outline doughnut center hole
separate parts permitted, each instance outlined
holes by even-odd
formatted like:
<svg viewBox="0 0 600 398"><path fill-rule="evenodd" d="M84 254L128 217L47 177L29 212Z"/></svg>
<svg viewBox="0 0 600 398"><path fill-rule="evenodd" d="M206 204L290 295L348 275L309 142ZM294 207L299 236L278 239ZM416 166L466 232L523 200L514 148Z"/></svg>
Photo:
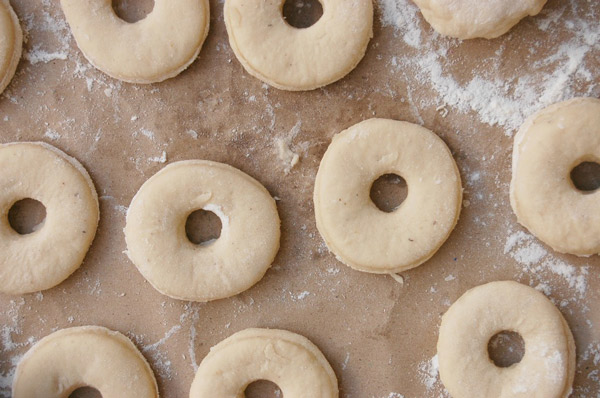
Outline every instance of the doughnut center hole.
<svg viewBox="0 0 600 398"><path fill-rule="evenodd" d="M512 331L502 331L493 336L488 343L488 353L489 357L496 366L502 368L506 368L518 363L521 361L525 353L525 343L522 337L519 333Z"/></svg>
<svg viewBox="0 0 600 398"><path fill-rule="evenodd" d="M112 7L117 16L124 21L130 23L134 23L144 19L147 15L151 13L154 7L154 0L112 0Z"/></svg>
<svg viewBox="0 0 600 398"><path fill-rule="evenodd" d="M81 387L72 392L69 396L69 398L102 398L102 396L98 390L94 388L90 387Z"/></svg>
<svg viewBox="0 0 600 398"><path fill-rule="evenodd" d="M404 202L408 194L408 189L406 181L400 176L392 173L383 175L373 182L370 192L370 198L379 210L387 213L391 213L398 209L400 205Z"/></svg>
<svg viewBox="0 0 600 398"><path fill-rule="evenodd" d="M317 21L323 16L323 7L319 0L286 0L283 6L282 12L284 20L291 26L300 29L307 28L317 23Z"/></svg>
<svg viewBox="0 0 600 398"><path fill-rule="evenodd" d="M222 224L220 218L213 212L200 209L193 212L187 218L185 227L186 235L189 241L194 244L203 246L210 245L220 237L222 228Z"/></svg>
<svg viewBox="0 0 600 398"><path fill-rule="evenodd" d="M21 235L27 235L37 231L43 227L46 217L46 207L40 202L31 198L27 198L15 202L8 212L8 219L10 225L14 231Z"/></svg>
<svg viewBox="0 0 600 398"><path fill-rule="evenodd" d="M579 190L585 192L592 192L598 190L600 187L600 164L595 162L582 162L571 171L570 177L575 187Z"/></svg>
<svg viewBox="0 0 600 398"><path fill-rule="evenodd" d="M275 383L265 380L258 380L248 385L244 393L246 398L283 398L283 394L280 389Z"/></svg>

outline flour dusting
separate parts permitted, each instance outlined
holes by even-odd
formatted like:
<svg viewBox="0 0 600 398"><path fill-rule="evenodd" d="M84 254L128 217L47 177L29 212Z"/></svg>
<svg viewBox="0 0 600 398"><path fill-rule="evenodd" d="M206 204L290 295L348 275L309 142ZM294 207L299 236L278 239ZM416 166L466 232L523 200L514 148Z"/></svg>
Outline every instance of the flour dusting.
<svg viewBox="0 0 600 398"><path fill-rule="evenodd" d="M431 88L439 97L435 99L425 96L419 99L420 106L441 109L451 108L449 112L474 113L482 123L505 128L505 134L511 136L529 115L546 106L577 95L593 95L598 85L588 63L600 49L600 24L586 20L586 15L580 15L577 0L566 1L558 10L544 11L535 18L537 27L545 39L534 42L529 50L533 53L545 51L551 47L553 51L540 61L528 64L526 59L522 66L508 72L508 76L498 76L505 52L510 51L501 40L489 41L493 44L501 42L492 58L483 62L470 73L471 78L460 82L451 71L456 67L449 63L448 53L460 50L461 41L440 36L423 20L417 7L410 0L379 0L382 13L382 25L394 27L396 34L413 49L394 56L389 63L392 68L406 75L406 69L416 76L416 80L410 80L410 85ZM553 47L552 32L548 32L550 27L563 29L570 37L557 47ZM574 87L582 81L590 85L586 93L575 92Z"/></svg>
<svg viewBox="0 0 600 398"><path fill-rule="evenodd" d="M539 285L541 290L546 294L550 293L550 289L548 279L554 276L558 276L574 293L571 300L584 299L586 295L588 282L586 278L589 273L589 266L577 267L568 264L550 253L539 243L535 237L523 231L520 230L509 234L505 242L504 253L509 255L521 265L523 273L534 279Z"/></svg>

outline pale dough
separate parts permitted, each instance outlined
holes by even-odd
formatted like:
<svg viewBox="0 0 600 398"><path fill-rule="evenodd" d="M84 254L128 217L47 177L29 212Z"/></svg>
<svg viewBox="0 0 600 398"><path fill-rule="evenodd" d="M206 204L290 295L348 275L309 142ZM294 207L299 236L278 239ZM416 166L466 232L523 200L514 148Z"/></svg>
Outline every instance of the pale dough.
<svg viewBox="0 0 600 398"><path fill-rule="evenodd" d="M81 264L95 236L99 218L99 205L95 188L87 172L79 162L56 148L43 142L6 144L0 146L0 217L0 292L11 294L24 294L48 289L60 283L73 273ZM15 202L27 198L35 199L46 207L46 217L42 226L32 233L23 236L13 230L9 223L8 213Z"/></svg>
<svg viewBox="0 0 600 398"><path fill-rule="evenodd" d="M12 79L16 71L17 66L21 57L22 49L23 36L19 21L8 0L0 0L0 93L2 93Z"/></svg>
<svg viewBox="0 0 600 398"><path fill-rule="evenodd" d="M277 384L285 398L337 398L339 394L337 379L333 370L327 360L316 346L303 336L285 330L255 329L247 329L233 335L211 348L210 352L200 364L190 390L189 398L243 398L246 387L254 381L267 380Z"/></svg>
<svg viewBox="0 0 600 398"><path fill-rule="evenodd" d="M372 36L373 12L372 0L321 0L323 7L323 15L314 25L303 29L294 28L284 20L282 10L285 0L225 0L224 16L231 46L236 56L248 73L279 89L297 91L315 89L337 81L354 69L363 57Z"/></svg>
<svg viewBox="0 0 600 398"><path fill-rule="evenodd" d="M203 302L229 297L248 289L260 280L272 263L279 248L280 222L275 202L266 189L256 180L235 168L221 163L199 160L192 160L174 163L166 167L148 180L140 189L132 201L128 211L125 232L129 257L148 281L160 292L171 297L186 300ZM191 213L201 209L215 213L221 219L222 229L219 239L208 244L196 245L188 240L185 230L186 220Z"/></svg>
<svg viewBox="0 0 600 398"><path fill-rule="evenodd" d="M450 307L442 319L437 348L438 352L440 379L453 398L567 398L570 394L576 368L575 343L568 325L559 310L543 294L532 288L512 281L491 282L469 290ZM506 368L497 367L488 356L488 341L501 331L512 331L520 334L525 344L525 353L521 361Z"/></svg>
<svg viewBox="0 0 600 398"><path fill-rule="evenodd" d="M188 67L197 57L209 30L209 0L155 0L153 10L143 19L134 23L129 23L119 18L112 7L112 0L61 0L62 7L74 37L80 49L90 63L103 72L117 79L133 83L150 83L159 82L176 76Z"/></svg>
<svg viewBox="0 0 600 398"><path fill-rule="evenodd" d="M513 173L510 192L511 204L519 222L537 237L557 251L583 256L600 253L600 190L585 192L576 189L570 177L571 170L584 161L600 163L600 100L593 98L578 98L552 105L530 117L523 125L515 137L513 156Z"/></svg>
<svg viewBox="0 0 600 398"><path fill-rule="evenodd" d="M524 17L536 15L541 11L547 0L413 0L421 10L425 19L430 23L435 30L444 35L461 39L484 38L490 39L498 37L506 33Z"/></svg>
<svg viewBox="0 0 600 398"><path fill-rule="evenodd" d="M418 266L432 257L445 241L457 223L462 203L462 189L460 175L449 148L438 136L425 128L411 123L384 119L372 119L360 123L340 133L334 137L321 162L316 179L314 193L314 202L317 227L328 247L339 260L357 270L374 273L396 273ZM407 180L408 196L398 209L391 213L386 213L378 209L369 197L372 183L381 176L393 172Z"/></svg>
<svg viewBox="0 0 600 398"><path fill-rule="evenodd" d="M68 398L72 392L81 387L91 387L97 389L104 398L159 398L158 389L154 375L146 360L135 346L126 336L102 327L92 326L85 326L60 330L44 338L34 345L24 356L17 367L12 388L12 398Z"/></svg>

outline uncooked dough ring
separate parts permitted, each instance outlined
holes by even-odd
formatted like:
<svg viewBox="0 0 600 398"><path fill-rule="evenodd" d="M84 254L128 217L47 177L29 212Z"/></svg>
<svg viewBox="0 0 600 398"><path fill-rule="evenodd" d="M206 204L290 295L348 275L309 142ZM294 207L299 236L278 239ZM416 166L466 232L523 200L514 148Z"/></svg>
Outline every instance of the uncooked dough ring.
<svg viewBox="0 0 600 398"><path fill-rule="evenodd" d="M430 23L435 30L444 35L462 39L483 38L492 39L500 36L507 32L524 17L537 15L541 11L547 0L430 0L414 0L421 10L425 19Z"/></svg>
<svg viewBox="0 0 600 398"><path fill-rule="evenodd" d="M244 396L244 392L248 385L259 380L267 380L277 384L285 398L299 398L303 397L320 398L337 398L339 394L337 379L328 361L314 344L304 337L288 331L264 329L247 329L233 335L211 348L210 352L200 364L190 390L189 398L236 398Z"/></svg>
<svg viewBox="0 0 600 398"><path fill-rule="evenodd" d="M166 167L148 180L140 189L132 201L128 211L125 232L129 257L148 281L161 293L178 299L204 302L232 296L248 289L260 280L272 263L279 248L280 222L275 202L266 189L257 181L243 172L225 164L200 160L193 160L174 163ZM220 218L222 226L221 237L209 244L195 245L186 237L185 226L189 214L200 209L213 212Z"/></svg>
<svg viewBox="0 0 600 398"><path fill-rule="evenodd" d="M437 347L440 377L446 388L454 398L478 398L484 396L488 398L567 398L570 393L576 369L575 345L571 331L561 313L543 294L532 288L512 281L490 283L470 289L450 307L442 319ZM520 362L505 368L497 367L488 356L488 343L492 337L503 331L513 331L519 333L525 344L525 353Z"/></svg>
<svg viewBox="0 0 600 398"><path fill-rule="evenodd" d="M155 378L149 365L137 348L126 336L102 327L92 326L86 326L60 330L42 339L27 352L17 367L12 388L12 398L68 398L72 392L82 387L91 387L97 389L104 398L159 398L158 390Z"/></svg>
<svg viewBox="0 0 600 398"><path fill-rule="evenodd" d="M429 259L443 244L456 224L459 216L462 202L462 192L460 175L450 150L438 136L423 127L405 122L382 119L372 119L360 123L340 133L334 137L321 162L315 182L314 202L317 227L328 247L339 260L357 270L374 273L396 273L418 266ZM370 198L371 186L378 177L391 173L397 174L406 180L408 187L408 197L393 213L386 213L378 209Z"/></svg>
<svg viewBox="0 0 600 398"><path fill-rule="evenodd" d="M0 42L0 93L2 93L12 79L16 71L17 66L21 57L23 37L18 18L7 0L0 0L0 36L2 39Z"/></svg>
<svg viewBox="0 0 600 398"><path fill-rule="evenodd" d="M540 239L557 251L582 256L587 256L600 253L600 189L592 192L584 192L576 189L570 177L571 170L583 162L593 162L600 163L600 100L593 98L578 98L552 105L530 117L523 125L516 136L513 153L513 174L510 191L511 204L519 222Z"/></svg>
<svg viewBox="0 0 600 398"><path fill-rule="evenodd" d="M103 72L117 79L132 83L155 83L174 77L187 68L197 57L209 30L209 0L155 0L153 11L143 19L134 23L129 23L119 18L112 7L112 0L61 0L62 7L78 46L90 63Z"/></svg>
<svg viewBox="0 0 600 398"><path fill-rule="evenodd" d="M224 16L230 44L236 56L248 73L277 88L290 91L311 90L337 81L354 69L363 57L372 36L373 10L372 0L320 0L323 7L323 15L313 26L302 29L294 28L284 20L282 10L285 0L225 0Z"/></svg>
<svg viewBox="0 0 600 398"><path fill-rule="evenodd" d="M79 162L56 148L44 143L17 143L0 145L0 220L0 292L11 294L23 294L48 289L60 283L73 273L81 264L94 238L99 218L99 208L97 195L92 181L87 172ZM7 214L15 202L26 198L36 199L46 207L46 217L42 227L27 235L21 235L11 228Z"/></svg>

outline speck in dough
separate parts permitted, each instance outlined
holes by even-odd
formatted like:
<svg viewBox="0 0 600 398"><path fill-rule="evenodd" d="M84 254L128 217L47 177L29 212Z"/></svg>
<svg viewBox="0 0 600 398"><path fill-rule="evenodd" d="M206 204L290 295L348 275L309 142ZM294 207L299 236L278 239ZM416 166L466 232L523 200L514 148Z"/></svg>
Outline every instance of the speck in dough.
<svg viewBox="0 0 600 398"><path fill-rule="evenodd" d="M82 263L95 235L99 219L99 207L97 194L92 181L87 172L79 162L52 146L39 142L25 142L0 145L0 292L11 294L26 294L48 289L60 283L72 274ZM34 232L24 235L17 233L9 224L8 213L15 203L24 199L34 199L46 207L46 217L42 225Z"/></svg>
<svg viewBox="0 0 600 398"><path fill-rule="evenodd" d="M329 248L339 260L357 270L374 273L397 273L418 266L433 256L446 240L457 223L462 203L462 190L460 174L450 151L442 139L426 128L410 123L384 119L369 119L335 135L321 162L316 179L313 199L318 230ZM405 179L408 187L408 194L404 202L392 213L383 212L371 201L370 193L373 182L381 176L394 173Z"/></svg>
<svg viewBox="0 0 600 398"><path fill-rule="evenodd" d="M170 164L145 182L132 201L127 213L125 235L129 257L148 281L160 292L171 297L184 300L205 302L233 296L248 289L260 280L271 265L279 248L280 222L275 202L267 190L257 181L248 175L226 164L201 160L190 160ZM208 244L196 245L187 238L185 228L186 220L191 213L200 209L213 212L220 218L222 226L221 235L217 240Z"/></svg>
<svg viewBox="0 0 600 398"><path fill-rule="evenodd" d="M303 29L294 28L286 22L282 13L284 0L225 0L224 16L231 46L237 58L248 73L277 88L292 91L311 90L330 84L344 77L354 69L363 57L372 36L373 14L372 0L320 0L323 6L323 15L314 25Z"/></svg>

